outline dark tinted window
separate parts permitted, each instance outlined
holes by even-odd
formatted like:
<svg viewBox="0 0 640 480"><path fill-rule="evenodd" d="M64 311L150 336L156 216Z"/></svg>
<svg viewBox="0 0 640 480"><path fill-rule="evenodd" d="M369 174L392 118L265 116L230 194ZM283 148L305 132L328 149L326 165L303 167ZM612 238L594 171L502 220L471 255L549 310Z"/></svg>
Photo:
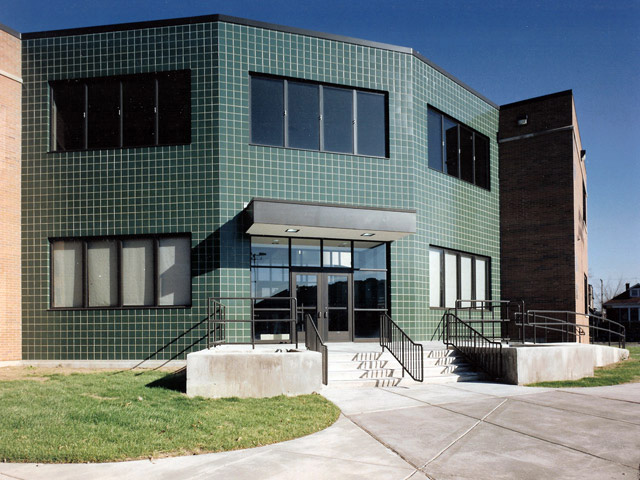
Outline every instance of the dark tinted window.
<svg viewBox="0 0 640 480"><path fill-rule="evenodd" d="M357 153L363 155L386 156L386 108L385 95L358 91L357 96Z"/></svg>
<svg viewBox="0 0 640 480"><path fill-rule="evenodd" d="M445 160L445 173L455 176L458 176L458 125L444 116L445 144L445 151L446 155Z"/></svg>
<svg viewBox="0 0 640 480"><path fill-rule="evenodd" d="M284 84L283 80L263 77L251 77L251 142L265 145L284 146Z"/></svg>
<svg viewBox="0 0 640 480"><path fill-rule="evenodd" d="M379 272L375 271L356 271L353 278L354 284L354 308L378 309L382 309L386 308L386 271Z"/></svg>
<svg viewBox="0 0 640 480"><path fill-rule="evenodd" d="M324 120L324 150L334 152L353 153L353 91L351 90L328 87L323 87L324 106L323 118Z"/></svg>
<svg viewBox="0 0 640 480"><path fill-rule="evenodd" d="M123 146L127 147L132 146L142 146L155 145L156 107L156 91L155 78L143 76L136 76L122 81L123 95Z"/></svg>
<svg viewBox="0 0 640 480"><path fill-rule="evenodd" d="M442 116L433 110L428 110L428 145L429 167L441 171L443 170L442 145Z"/></svg>
<svg viewBox="0 0 640 480"><path fill-rule="evenodd" d="M314 84L296 82L288 81L288 107L287 111L288 119L288 146L295 148L311 149L315 150L319 150L319 86Z"/></svg>
<svg viewBox="0 0 640 480"><path fill-rule="evenodd" d="M489 188L489 143L486 137L476 134L475 137L475 184L484 188Z"/></svg>
<svg viewBox="0 0 640 480"><path fill-rule="evenodd" d="M55 150L73 150L85 148L84 140L85 130L85 84L75 81L68 82L56 82L51 84L52 96L52 134L54 140L52 147Z"/></svg>
<svg viewBox="0 0 640 480"><path fill-rule="evenodd" d="M490 185L490 167L489 144L488 138L434 110L429 107L428 114L428 162L430 167L479 186L488 189ZM441 147L444 142L444 149Z"/></svg>
<svg viewBox="0 0 640 480"><path fill-rule="evenodd" d="M470 182L473 182L474 178L473 173L473 132L465 127L460 126L460 179Z"/></svg>
<svg viewBox="0 0 640 480"><path fill-rule="evenodd" d="M88 85L88 148L111 148L120 146L120 82L109 79L92 80Z"/></svg>
<svg viewBox="0 0 640 480"><path fill-rule="evenodd" d="M52 149L61 151L88 148L111 148L190 143L191 119L191 95L190 70L66 81L52 82Z"/></svg>
<svg viewBox="0 0 640 480"><path fill-rule="evenodd" d="M158 128L159 144L165 145L170 144L191 143L191 79L190 70L164 73L157 76L158 98Z"/></svg>

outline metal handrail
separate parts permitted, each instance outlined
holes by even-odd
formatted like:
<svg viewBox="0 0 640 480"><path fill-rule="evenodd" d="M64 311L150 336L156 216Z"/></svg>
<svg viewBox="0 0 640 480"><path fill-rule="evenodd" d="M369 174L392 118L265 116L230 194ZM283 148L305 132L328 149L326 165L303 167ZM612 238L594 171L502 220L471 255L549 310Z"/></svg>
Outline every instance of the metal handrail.
<svg viewBox="0 0 640 480"><path fill-rule="evenodd" d="M414 381L422 382L424 378L423 353L423 345L412 341L408 335L385 313L380 316L380 344L383 350L386 348L402 366L402 375L404 375L405 370Z"/></svg>
<svg viewBox="0 0 640 480"><path fill-rule="evenodd" d="M500 300L491 300L457 299L453 310L454 315L472 326L477 325L477 329L483 335L495 339L508 342L510 338L508 325L518 313L524 312L524 301ZM490 334L485 328L488 324L490 327ZM451 312L452 310L448 308L447 312ZM496 332L496 327L499 327L498 332Z"/></svg>
<svg viewBox="0 0 640 480"><path fill-rule="evenodd" d="M489 339L454 314L449 311L443 315L443 322L445 326L445 344L452 346L461 353L474 365L485 372L492 377L498 379L502 378L503 361L502 358L502 343Z"/></svg>
<svg viewBox="0 0 640 480"><path fill-rule="evenodd" d="M211 347L226 343L226 306L220 302L210 298L207 304L207 348L210 349Z"/></svg>
<svg viewBox="0 0 640 480"><path fill-rule="evenodd" d="M321 353L322 359L322 383L327 386L328 382L328 351L327 347L324 343L314 322L311 315L307 314L305 318L305 345L308 350L315 351Z"/></svg>
<svg viewBox="0 0 640 480"><path fill-rule="evenodd" d="M533 343L537 343L537 329L540 328L544 331L554 331L562 333L561 342L567 342L570 335L577 339L586 334L584 330L589 329L589 340L591 344L595 342L593 331L599 331L608 333L608 344L611 345L612 341L612 335L618 338L614 340L620 348L625 348L626 344L626 328L622 324L597 315L578 312L574 312L562 310L529 310L522 315L523 319L518 325L521 329L521 337L523 344L526 339L526 327L533 328ZM600 326L592 325L592 320L617 326L618 331ZM578 323L577 317L581 317L586 318L587 323ZM568 320L572 315L574 319L574 323ZM556 316L558 315L564 316L564 320ZM545 332L545 340L548 339ZM539 319L543 319L542 323Z"/></svg>
<svg viewBox="0 0 640 480"><path fill-rule="evenodd" d="M207 305L207 317L208 321L207 340L208 348L222 344L227 343L226 332L226 324L231 323L250 323L251 342L232 342L235 344L251 344L255 349L255 324L266 322L289 322L291 330L289 339L291 344L295 335L296 349L298 346L298 334L296 326L297 297L209 297ZM288 310L293 313L290 318L282 319L255 319L255 300L285 301L289 302ZM234 301L250 301L250 318L227 318L227 306L222 303L223 300ZM264 308L264 311L284 311L285 309ZM212 331L214 339L210 340ZM260 343L272 343L267 341L263 341Z"/></svg>

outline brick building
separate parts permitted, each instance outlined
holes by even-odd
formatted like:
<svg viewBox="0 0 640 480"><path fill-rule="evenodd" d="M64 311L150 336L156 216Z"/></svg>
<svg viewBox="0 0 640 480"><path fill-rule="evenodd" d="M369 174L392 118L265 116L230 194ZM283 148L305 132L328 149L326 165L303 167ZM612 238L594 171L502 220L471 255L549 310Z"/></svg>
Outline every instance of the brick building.
<svg viewBox="0 0 640 480"><path fill-rule="evenodd" d="M524 300L527 309L562 310L588 314L587 207L587 191L585 153L582 147L572 92L570 90L500 106L499 132L501 232L501 274L503 298Z"/></svg>
<svg viewBox="0 0 640 480"><path fill-rule="evenodd" d="M22 98L21 57L21 46L20 35L12 30L0 25L0 361L21 360L21 189L21 102Z"/></svg>

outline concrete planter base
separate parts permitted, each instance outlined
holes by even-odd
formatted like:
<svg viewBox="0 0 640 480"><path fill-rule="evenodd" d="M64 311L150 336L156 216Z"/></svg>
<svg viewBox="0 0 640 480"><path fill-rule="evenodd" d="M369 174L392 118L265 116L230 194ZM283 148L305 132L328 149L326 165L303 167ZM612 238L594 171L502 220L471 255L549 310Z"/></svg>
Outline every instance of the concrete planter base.
<svg viewBox="0 0 640 480"><path fill-rule="evenodd" d="M298 351L280 352L260 350L246 350L234 351L218 349L200 351L187 355L187 396L200 396L211 398L237 397L244 398L260 398L282 395L293 396L318 392L322 385L322 365L320 352Z"/></svg>
<svg viewBox="0 0 640 480"><path fill-rule="evenodd" d="M519 385L546 381L575 380L594 375L594 367L604 366L628 358L629 350L600 345L572 344L555 344L526 345L503 347L503 371L506 382Z"/></svg>

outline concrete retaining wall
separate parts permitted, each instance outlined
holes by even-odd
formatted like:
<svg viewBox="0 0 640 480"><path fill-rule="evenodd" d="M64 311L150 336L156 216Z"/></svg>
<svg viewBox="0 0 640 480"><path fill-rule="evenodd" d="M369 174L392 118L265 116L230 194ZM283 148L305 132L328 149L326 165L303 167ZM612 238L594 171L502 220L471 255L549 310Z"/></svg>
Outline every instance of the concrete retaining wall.
<svg viewBox="0 0 640 480"><path fill-rule="evenodd" d="M556 344L532 345L503 347L503 370L506 382L514 384L527 384L545 381L575 380L589 376L593 376L595 367L607 365L628 358L629 354L628 350L599 345L569 344Z"/></svg>
<svg viewBox="0 0 640 480"><path fill-rule="evenodd" d="M267 352L260 350L231 352L222 350L204 350L187 355L187 396L201 396L211 398L237 397L244 398L258 398L285 395L291 396L311 393L319 391L322 385L322 369L321 354L317 352Z"/></svg>

